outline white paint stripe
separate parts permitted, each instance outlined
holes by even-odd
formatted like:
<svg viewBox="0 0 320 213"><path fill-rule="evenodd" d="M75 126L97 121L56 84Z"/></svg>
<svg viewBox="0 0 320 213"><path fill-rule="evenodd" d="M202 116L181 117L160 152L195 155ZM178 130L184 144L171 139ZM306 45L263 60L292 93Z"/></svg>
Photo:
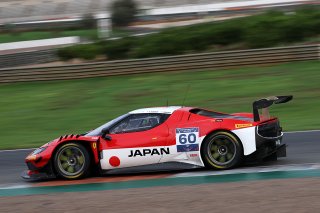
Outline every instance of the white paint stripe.
<svg viewBox="0 0 320 213"><path fill-rule="evenodd" d="M80 38L77 36L73 36L71 37L64 37L60 38L44 39L39 40L23 41L16 42L4 43L0 44L0 50L2 51L7 50L22 49L27 48L44 47L54 45L66 45L75 44L80 42Z"/></svg>
<svg viewBox="0 0 320 213"><path fill-rule="evenodd" d="M294 131L284 132L285 134L290 133L304 133L315 132L319 132L320 130L303 130L301 131Z"/></svg>
<svg viewBox="0 0 320 213"><path fill-rule="evenodd" d="M25 188L29 188L33 186L29 185L23 184L25 185L14 185L8 186L10 185L6 186L0 186L0 190L5 189L12 189Z"/></svg>
<svg viewBox="0 0 320 213"><path fill-rule="evenodd" d="M24 151L33 150L37 148L26 148L24 149L19 149L5 150L0 150L0 154L2 152L11 152L20 151Z"/></svg>
<svg viewBox="0 0 320 213"><path fill-rule="evenodd" d="M300 131L295 131L283 132L286 134L303 133L316 132L319 132L320 130L304 130ZM0 150L0 154L2 152L7 152L20 151L24 151L36 149L37 148L26 148L24 149L16 149L4 150Z"/></svg>

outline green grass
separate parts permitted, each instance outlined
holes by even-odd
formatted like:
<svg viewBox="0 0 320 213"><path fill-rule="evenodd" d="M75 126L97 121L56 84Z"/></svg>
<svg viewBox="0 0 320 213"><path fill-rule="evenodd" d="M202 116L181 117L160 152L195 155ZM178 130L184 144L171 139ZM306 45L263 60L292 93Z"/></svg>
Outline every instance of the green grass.
<svg viewBox="0 0 320 213"><path fill-rule="evenodd" d="M97 39L97 30L95 29L90 29L86 30L80 30L60 31L55 32L43 31L26 32L16 33L1 33L0 36L0 43L14 42L21 41L36 40L41 39L45 39L61 37L75 36L79 36L85 38L87 38L93 40Z"/></svg>
<svg viewBox="0 0 320 213"><path fill-rule="evenodd" d="M144 74L64 81L62 81L4 84L0 85L0 131L1 135L0 148L12 148L35 147L64 134L81 133L94 128L111 119L136 108L166 105L167 98L170 105L181 105L189 84L191 85L184 105L197 106L224 112L236 112L251 111L251 104L256 99L273 95L283 95L290 94L294 95L294 100L286 104L273 106L272 113L280 117L284 131L293 130L320 129L320 64L318 60L312 62L304 62L283 64L269 67L242 68L238 69L214 71Z"/></svg>

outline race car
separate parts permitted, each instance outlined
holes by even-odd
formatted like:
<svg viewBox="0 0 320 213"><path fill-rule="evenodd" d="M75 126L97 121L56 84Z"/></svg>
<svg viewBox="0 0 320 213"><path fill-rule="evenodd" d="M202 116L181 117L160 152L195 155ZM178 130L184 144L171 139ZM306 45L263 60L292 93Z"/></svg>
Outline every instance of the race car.
<svg viewBox="0 0 320 213"><path fill-rule="evenodd" d="M29 170L23 172L22 177L28 179L34 179L52 177L58 177L66 179L77 179L86 177L93 171L102 174L110 171L128 168L142 168L149 165L165 165L169 163L176 163L180 165L189 165L193 167L205 167L215 169L229 169L239 166L243 162L249 160L262 160L266 158L275 159L286 156L286 145L281 143L283 134L277 117L270 117L268 107L274 104L285 103L292 100L293 96L275 96L253 102L253 113L238 113L230 114L217 112L195 107L171 106L139 109L120 116L85 134L73 135L65 135L45 144L28 155L25 160Z"/></svg>

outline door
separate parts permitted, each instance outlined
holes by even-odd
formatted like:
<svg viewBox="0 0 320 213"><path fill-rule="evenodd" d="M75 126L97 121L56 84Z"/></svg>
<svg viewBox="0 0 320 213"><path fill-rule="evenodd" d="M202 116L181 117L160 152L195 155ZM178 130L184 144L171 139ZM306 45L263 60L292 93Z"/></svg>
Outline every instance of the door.
<svg viewBox="0 0 320 213"><path fill-rule="evenodd" d="M103 141L104 145L103 157L101 161L101 169L111 169L145 165L158 163L163 155L167 155L170 154L170 150L166 146L168 134L168 127L164 122L167 116L164 114L156 113L152 114L148 113L143 113L139 114L132 114L119 122L110 128L111 141Z"/></svg>

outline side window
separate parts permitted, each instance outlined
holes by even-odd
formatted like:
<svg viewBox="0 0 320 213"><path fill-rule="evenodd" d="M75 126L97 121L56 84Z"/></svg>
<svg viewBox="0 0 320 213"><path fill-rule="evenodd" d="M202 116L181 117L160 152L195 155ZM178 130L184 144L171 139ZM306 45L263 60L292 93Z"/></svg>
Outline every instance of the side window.
<svg viewBox="0 0 320 213"><path fill-rule="evenodd" d="M143 131L151 129L157 126L165 121L163 118L163 114L150 114L144 113L142 114L133 114L128 117L110 129L110 133L113 134L123 133L134 132Z"/></svg>

